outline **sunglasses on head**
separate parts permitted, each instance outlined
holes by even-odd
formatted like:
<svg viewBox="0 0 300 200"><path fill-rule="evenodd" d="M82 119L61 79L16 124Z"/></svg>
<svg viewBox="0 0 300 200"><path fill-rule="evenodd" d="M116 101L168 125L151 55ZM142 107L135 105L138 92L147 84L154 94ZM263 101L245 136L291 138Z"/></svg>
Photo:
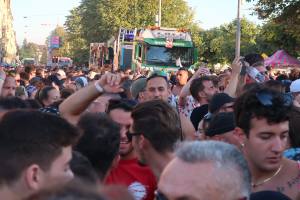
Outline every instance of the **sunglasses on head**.
<svg viewBox="0 0 300 200"><path fill-rule="evenodd" d="M266 91L261 91L257 93L256 92L256 96L260 103L264 106L273 106L274 102L274 100L277 96L278 99L278 96L273 94L272 92ZM280 95L283 101L283 106L287 106L287 107L292 105L293 103L293 98L291 94L285 93Z"/></svg>

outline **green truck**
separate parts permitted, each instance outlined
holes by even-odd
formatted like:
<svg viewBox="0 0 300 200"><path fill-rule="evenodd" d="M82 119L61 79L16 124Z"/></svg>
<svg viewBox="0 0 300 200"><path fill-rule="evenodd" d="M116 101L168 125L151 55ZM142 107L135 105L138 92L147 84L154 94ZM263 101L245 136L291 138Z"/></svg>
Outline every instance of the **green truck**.
<svg viewBox="0 0 300 200"><path fill-rule="evenodd" d="M187 30L171 28L153 27L149 27L149 28L137 30L138 29L127 29L121 28L119 32L119 36L116 47L115 56L117 56L117 61L113 63L123 69L131 68L135 70L139 68L153 70L162 70L167 72L174 71L181 67L190 68L197 60L197 51L192 40L191 35Z"/></svg>

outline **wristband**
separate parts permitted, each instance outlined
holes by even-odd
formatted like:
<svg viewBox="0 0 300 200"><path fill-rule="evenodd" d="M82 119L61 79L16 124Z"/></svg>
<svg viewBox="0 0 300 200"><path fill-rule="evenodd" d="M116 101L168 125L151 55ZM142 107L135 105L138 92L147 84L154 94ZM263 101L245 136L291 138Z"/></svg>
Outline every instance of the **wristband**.
<svg viewBox="0 0 300 200"><path fill-rule="evenodd" d="M96 83L95 81L94 85L96 89L99 93L104 93L104 90L97 81Z"/></svg>

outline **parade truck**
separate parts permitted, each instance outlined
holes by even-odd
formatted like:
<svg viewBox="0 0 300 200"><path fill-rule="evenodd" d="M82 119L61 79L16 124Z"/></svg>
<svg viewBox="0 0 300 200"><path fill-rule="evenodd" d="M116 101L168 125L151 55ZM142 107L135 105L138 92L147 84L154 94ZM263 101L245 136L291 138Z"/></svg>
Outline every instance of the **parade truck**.
<svg viewBox="0 0 300 200"><path fill-rule="evenodd" d="M67 57L53 56L50 61L47 62L48 67L49 66L63 68L67 68L72 66L73 62L71 58Z"/></svg>
<svg viewBox="0 0 300 200"><path fill-rule="evenodd" d="M144 68L152 70L162 70L167 72L174 71L181 67L190 68L197 60L197 50L194 46L191 35L187 30L181 29L170 28L154 27L150 27L150 28L138 30L136 33L133 45L132 68L135 69L138 67Z"/></svg>
<svg viewBox="0 0 300 200"><path fill-rule="evenodd" d="M35 58L24 58L22 61L23 65L26 66L35 66L36 65L36 61Z"/></svg>

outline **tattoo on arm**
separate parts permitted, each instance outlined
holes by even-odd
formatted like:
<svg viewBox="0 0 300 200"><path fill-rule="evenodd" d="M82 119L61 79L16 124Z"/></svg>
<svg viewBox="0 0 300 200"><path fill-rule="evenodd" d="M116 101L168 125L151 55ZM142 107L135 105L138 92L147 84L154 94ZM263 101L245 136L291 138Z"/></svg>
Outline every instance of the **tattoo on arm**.
<svg viewBox="0 0 300 200"><path fill-rule="evenodd" d="M288 186L288 189L292 189L294 186L299 187L300 183L300 173L297 177L293 178L285 184ZM282 186L276 188L277 191L282 193L283 192L285 191L286 187Z"/></svg>

